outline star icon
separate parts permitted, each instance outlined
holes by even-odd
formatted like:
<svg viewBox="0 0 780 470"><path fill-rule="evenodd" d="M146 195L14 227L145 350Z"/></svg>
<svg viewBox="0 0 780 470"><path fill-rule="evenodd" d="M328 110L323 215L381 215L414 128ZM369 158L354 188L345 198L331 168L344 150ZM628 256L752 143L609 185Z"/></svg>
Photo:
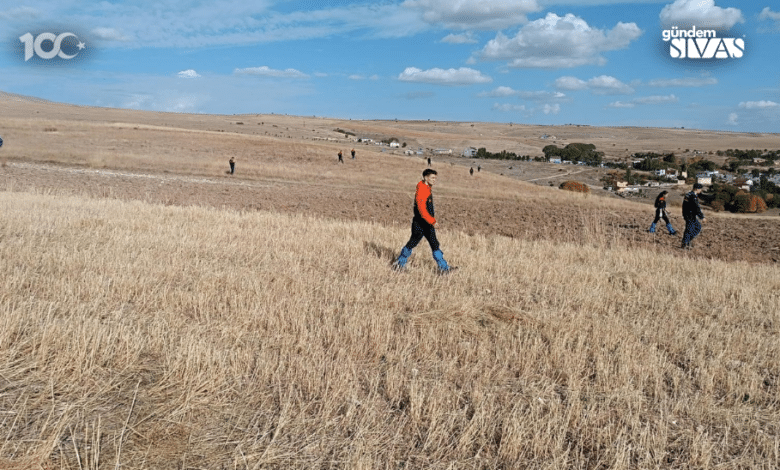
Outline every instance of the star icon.
<svg viewBox="0 0 780 470"><path fill-rule="evenodd" d="M79 42L77 45L77 46L79 50L83 50L86 47L84 42L80 41Z"/></svg>

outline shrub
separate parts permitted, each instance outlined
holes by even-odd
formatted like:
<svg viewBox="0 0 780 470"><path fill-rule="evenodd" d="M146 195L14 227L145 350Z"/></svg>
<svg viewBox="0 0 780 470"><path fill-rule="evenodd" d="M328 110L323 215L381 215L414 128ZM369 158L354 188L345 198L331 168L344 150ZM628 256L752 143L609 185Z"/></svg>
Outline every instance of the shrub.
<svg viewBox="0 0 780 470"><path fill-rule="evenodd" d="M743 213L760 213L767 210L767 204L760 196L743 193L739 193L734 200L734 207L736 212Z"/></svg>
<svg viewBox="0 0 780 470"><path fill-rule="evenodd" d="M711 204L712 209L717 212L721 212L725 209L725 205L723 201L719 200L714 200Z"/></svg>
<svg viewBox="0 0 780 470"><path fill-rule="evenodd" d="M590 188L585 184L575 181L567 181L562 183L559 187L560 189L577 192L586 193L590 193Z"/></svg>

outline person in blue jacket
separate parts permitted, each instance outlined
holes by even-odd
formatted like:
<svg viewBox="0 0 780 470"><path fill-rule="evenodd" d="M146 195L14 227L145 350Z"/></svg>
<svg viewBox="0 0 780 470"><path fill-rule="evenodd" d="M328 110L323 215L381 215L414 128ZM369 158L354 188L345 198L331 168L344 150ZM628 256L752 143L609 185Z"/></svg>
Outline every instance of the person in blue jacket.
<svg viewBox="0 0 780 470"><path fill-rule="evenodd" d="M681 247L683 249L691 249L691 242L700 232L702 227L701 223L706 220L704 215L700 207L698 196L703 191L703 185L696 182L693 186L693 190L684 196L682 207L682 214L685 221L686 225Z"/></svg>

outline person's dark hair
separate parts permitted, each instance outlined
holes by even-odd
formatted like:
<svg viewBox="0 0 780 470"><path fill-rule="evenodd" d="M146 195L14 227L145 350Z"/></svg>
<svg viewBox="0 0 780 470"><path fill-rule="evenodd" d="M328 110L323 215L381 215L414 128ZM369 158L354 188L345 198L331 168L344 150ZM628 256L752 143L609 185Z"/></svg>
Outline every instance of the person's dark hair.
<svg viewBox="0 0 780 470"><path fill-rule="evenodd" d="M694 190L699 189L703 189L703 185L702 184L697 182L697 183L694 184L693 187Z"/></svg>
<svg viewBox="0 0 780 470"><path fill-rule="evenodd" d="M659 194L655 200L654 206L657 208L659 207L661 199L664 198L665 195L669 192L665 190L660 193Z"/></svg>
<svg viewBox="0 0 780 470"><path fill-rule="evenodd" d="M437 171L433 169L428 168L423 171L422 176L424 178L429 175L432 174L437 175Z"/></svg>

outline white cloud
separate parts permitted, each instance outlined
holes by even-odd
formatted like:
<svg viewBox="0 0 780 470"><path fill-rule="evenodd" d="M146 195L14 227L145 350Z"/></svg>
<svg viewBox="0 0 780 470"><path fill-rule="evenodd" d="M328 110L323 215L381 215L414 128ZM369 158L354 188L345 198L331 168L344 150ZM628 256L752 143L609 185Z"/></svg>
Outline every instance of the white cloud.
<svg viewBox="0 0 780 470"><path fill-rule="evenodd" d="M560 110L560 105L558 104L545 104L542 108L542 112L545 114L558 114Z"/></svg>
<svg viewBox="0 0 780 470"><path fill-rule="evenodd" d="M613 108L632 108L636 107L636 103L617 101L609 104L606 106Z"/></svg>
<svg viewBox="0 0 780 470"><path fill-rule="evenodd" d="M476 96L483 97L491 97L496 98L505 97L516 96L520 93L510 87L500 86L495 89L491 91L487 92L481 92Z"/></svg>
<svg viewBox="0 0 780 470"><path fill-rule="evenodd" d="M680 100L673 94L670 95L659 95L643 97L637 98L631 101L638 104L646 104L653 105L660 104L675 103Z"/></svg>
<svg viewBox="0 0 780 470"><path fill-rule="evenodd" d="M190 95L175 95L171 93L167 96L163 93L155 95L147 94L132 94L121 106L122 108L143 110L153 110L167 112L173 112L186 113L197 112L198 102L198 98Z"/></svg>
<svg viewBox="0 0 780 470"><path fill-rule="evenodd" d="M468 85L492 82L492 78L484 75L479 71L473 69L462 67L457 69L451 68L446 70L438 68L423 70L413 67L407 67L398 77L399 80L409 82L417 82L444 85Z"/></svg>
<svg viewBox="0 0 780 470"><path fill-rule="evenodd" d="M738 114L736 113L730 113L727 120L728 125L736 126L739 125L738 118Z"/></svg>
<svg viewBox="0 0 780 470"><path fill-rule="evenodd" d="M636 98L627 102L621 101L616 101L609 104L606 106L613 108L633 108L639 105L657 105L679 102L679 98L672 94L670 95L659 95Z"/></svg>
<svg viewBox="0 0 780 470"><path fill-rule="evenodd" d="M92 30L91 33L98 39L109 41L115 41L126 42L130 40L130 38L115 28L99 27Z"/></svg>
<svg viewBox="0 0 780 470"><path fill-rule="evenodd" d="M518 98L530 101L544 101L562 99L567 96L563 93L559 92L539 91L523 91L515 90L510 87L500 86L493 90L477 94L477 96L483 98L487 97L492 98L518 97Z"/></svg>
<svg viewBox="0 0 780 470"><path fill-rule="evenodd" d="M676 26L681 27L689 27L694 25L703 28L728 29L732 27L737 23L744 23L744 19L741 11L736 8L723 8L716 6L714 0L675 0L674 3L666 5L662 10L660 14L661 23L666 27Z"/></svg>
<svg viewBox="0 0 780 470"><path fill-rule="evenodd" d="M554 86L558 89L566 90L571 91L582 90L587 89L587 82L578 78L570 76L563 76L565 77L560 77L555 81Z"/></svg>
<svg viewBox="0 0 780 470"><path fill-rule="evenodd" d="M10 9L4 11L0 11L0 19L9 20L30 20L38 18L43 14L40 10L33 8L24 6Z"/></svg>
<svg viewBox="0 0 780 470"><path fill-rule="evenodd" d="M190 79L195 78L200 78L201 76L196 71L192 69L187 69L189 70L182 71L178 73L178 77L182 78L186 78Z"/></svg>
<svg viewBox="0 0 780 470"><path fill-rule="evenodd" d="M536 0L505 0L501 1L489 0L405 0L401 6L420 13L422 20L429 24L446 27L452 29L468 29L499 30L527 22L527 14L541 10Z"/></svg>
<svg viewBox="0 0 780 470"><path fill-rule="evenodd" d="M595 94L607 95L610 94L630 94L635 91L632 87L611 76L603 75L592 78L587 81L582 80L575 77L567 76L561 77L556 80L554 85L557 89L573 91L580 90L588 90Z"/></svg>
<svg viewBox="0 0 780 470"><path fill-rule="evenodd" d="M759 16L759 20L771 20L780 22L780 12L776 12L772 11L769 7L765 7L761 12Z"/></svg>
<svg viewBox="0 0 780 470"><path fill-rule="evenodd" d="M123 47L190 47L266 43L293 40L331 37L337 34L357 34L373 38L405 37L432 29L416 10L403 7L399 2L362 3L330 2L283 2L276 0L254 0L250 2L236 2L232 0L188 1L160 0L135 0L131 2L108 1L92 2L87 5L77 0L24 0L25 7L7 9L0 7L0 20L8 20L22 26L34 20L36 24L67 24L84 25L99 39L117 42Z"/></svg>
<svg viewBox="0 0 780 470"><path fill-rule="evenodd" d="M348 75L348 79L353 80L378 80L380 76L376 75L367 76L359 74L353 74L349 76Z"/></svg>
<svg viewBox="0 0 780 470"><path fill-rule="evenodd" d="M526 107L524 105L502 104L497 103L493 105L492 109L496 111L507 112L522 112L526 111Z"/></svg>
<svg viewBox="0 0 780 470"><path fill-rule="evenodd" d="M444 43L455 44L473 44L478 42L476 36L471 32L468 32L460 34L450 34L445 37L440 41Z"/></svg>
<svg viewBox="0 0 780 470"><path fill-rule="evenodd" d="M618 23L612 30L602 30L593 28L584 20L571 14L561 17L553 13L548 13L546 17L531 22L521 28L515 36L511 38L499 32L495 38L487 43L476 56L483 60L505 60L512 67L565 68L592 64L604 65L607 61L601 54L607 51L625 48L643 33L635 23Z"/></svg>
<svg viewBox="0 0 780 470"><path fill-rule="evenodd" d="M777 108L780 104L772 101L761 100L763 101L751 101L738 103L740 108L749 109L766 109Z"/></svg>
<svg viewBox="0 0 780 470"><path fill-rule="evenodd" d="M716 85L719 81L711 76L706 78L687 78L665 79L654 79L647 84L652 87L700 87L712 85Z"/></svg>
<svg viewBox="0 0 780 470"><path fill-rule="evenodd" d="M540 101L558 99L562 99L566 97L565 93L558 92L536 91L522 91L517 94L520 98L533 101Z"/></svg>
<svg viewBox="0 0 780 470"><path fill-rule="evenodd" d="M243 68L241 69L237 68L234 70L234 74L239 75L252 75L277 78L306 78L309 76L297 70L290 68L283 70L278 70L272 69L267 66L262 66L260 67Z"/></svg>

